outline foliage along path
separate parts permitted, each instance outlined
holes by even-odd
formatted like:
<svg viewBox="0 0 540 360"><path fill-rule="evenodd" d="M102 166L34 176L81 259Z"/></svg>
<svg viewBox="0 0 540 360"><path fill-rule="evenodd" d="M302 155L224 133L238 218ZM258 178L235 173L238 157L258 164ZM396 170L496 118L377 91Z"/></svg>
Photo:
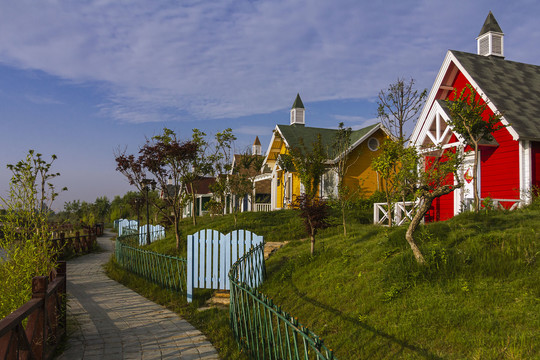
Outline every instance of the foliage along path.
<svg viewBox="0 0 540 360"><path fill-rule="evenodd" d="M56 359L161 359L165 358L184 359L219 359L217 352L203 334L173 312L150 301L122 285L110 279L105 275L102 265L108 261L111 255L114 243L110 239L113 233L107 233L98 242L103 252L94 253L68 261L67 266L68 316L68 338L65 351Z"/></svg>

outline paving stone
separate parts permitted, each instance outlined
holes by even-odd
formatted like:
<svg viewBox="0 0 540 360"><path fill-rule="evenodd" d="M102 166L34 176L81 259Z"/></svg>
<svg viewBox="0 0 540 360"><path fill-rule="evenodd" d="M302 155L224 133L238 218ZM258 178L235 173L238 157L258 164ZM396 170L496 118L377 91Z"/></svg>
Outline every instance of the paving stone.
<svg viewBox="0 0 540 360"><path fill-rule="evenodd" d="M203 334L173 312L148 300L134 292L108 278L104 273L102 265L108 261L112 253L114 244L107 236L97 240L103 252L90 254L70 260L67 265L68 319L68 338L65 351L56 358L60 360L127 359L143 359L147 360L170 359L219 359L217 352Z"/></svg>

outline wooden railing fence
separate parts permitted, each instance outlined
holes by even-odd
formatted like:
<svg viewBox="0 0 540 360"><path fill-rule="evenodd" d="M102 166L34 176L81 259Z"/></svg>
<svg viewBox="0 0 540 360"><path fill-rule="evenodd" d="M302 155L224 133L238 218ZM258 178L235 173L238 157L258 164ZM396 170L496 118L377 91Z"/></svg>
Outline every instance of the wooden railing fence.
<svg viewBox="0 0 540 360"><path fill-rule="evenodd" d="M85 254L90 252L96 244L97 236L103 235L103 227L93 226L95 227L89 227L83 228L86 233L81 233L80 231L76 231L74 236L66 237L64 232L59 233L59 237L51 240L52 244L59 252L60 258L71 253L72 254Z"/></svg>
<svg viewBox="0 0 540 360"><path fill-rule="evenodd" d="M32 299L9 315L0 321L0 359L51 359L60 341L66 332L66 262L58 262L58 268L49 276L37 276L32 279Z"/></svg>

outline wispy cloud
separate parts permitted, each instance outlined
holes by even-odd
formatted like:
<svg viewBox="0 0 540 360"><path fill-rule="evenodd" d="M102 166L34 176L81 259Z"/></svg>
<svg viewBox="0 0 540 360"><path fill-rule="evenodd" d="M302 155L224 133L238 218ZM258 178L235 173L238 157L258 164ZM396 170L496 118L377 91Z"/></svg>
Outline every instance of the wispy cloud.
<svg viewBox="0 0 540 360"><path fill-rule="evenodd" d="M63 102L53 98L45 96L32 94L28 94L24 96L27 100L33 103L43 105L59 105L64 104Z"/></svg>
<svg viewBox="0 0 540 360"><path fill-rule="evenodd" d="M89 1L81 2L42 1L38 6L24 1L4 2L0 14L0 63L25 69L37 69L70 81L103 83L109 99L101 108L103 113L122 121L137 122L226 118L271 112L286 107L297 91L307 102L349 98L369 98L400 76L414 77L420 86L430 87L447 47L474 52L474 39L491 5L487 0L473 3L463 0L449 3L409 0L389 3L347 1L245 1L241 0L168 2L156 1ZM535 29L536 25L527 26L524 21L534 22L536 17L529 17L515 25L520 29ZM536 46L530 46L532 60L540 56ZM513 5L497 4L501 15ZM452 26L441 26L452 18ZM538 5L528 5L538 11ZM534 40L519 39L521 43ZM526 13L534 10L520 9Z"/></svg>

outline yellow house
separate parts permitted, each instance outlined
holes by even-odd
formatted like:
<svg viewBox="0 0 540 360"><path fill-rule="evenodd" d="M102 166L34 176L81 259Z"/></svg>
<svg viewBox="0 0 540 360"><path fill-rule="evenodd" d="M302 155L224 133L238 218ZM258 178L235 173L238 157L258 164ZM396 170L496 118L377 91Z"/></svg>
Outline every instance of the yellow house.
<svg viewBox="0 0 540 360"><path fill-rule="evenodd" d="M379 123L360 129L351 132L351 145L346 152L339 154L332 154L333 145L339 129L319 128L305 126L305 108L298 94L290 112L290 125L276 125L266 156L263 167L268 166L271 170L271 209L276 210L288 207L295 196L300 195L303 191L303 186L295 173L290 173L280 168L278 159L280 155L288 153L290 149L300 145L301 139L306 146L311 146L321 136L323 146L327 153L328 158L326 162L328 169L321 181L319 196L323 198L337 197L337 189L338 177L333 167L343 156L347 156L346 171L344 179L346 185L352 192L356 192L361 196L368 196L380 188L377 173L371 169L371 160L379 154L379 149L382 142L389 138L389 132Z"/></svg>

